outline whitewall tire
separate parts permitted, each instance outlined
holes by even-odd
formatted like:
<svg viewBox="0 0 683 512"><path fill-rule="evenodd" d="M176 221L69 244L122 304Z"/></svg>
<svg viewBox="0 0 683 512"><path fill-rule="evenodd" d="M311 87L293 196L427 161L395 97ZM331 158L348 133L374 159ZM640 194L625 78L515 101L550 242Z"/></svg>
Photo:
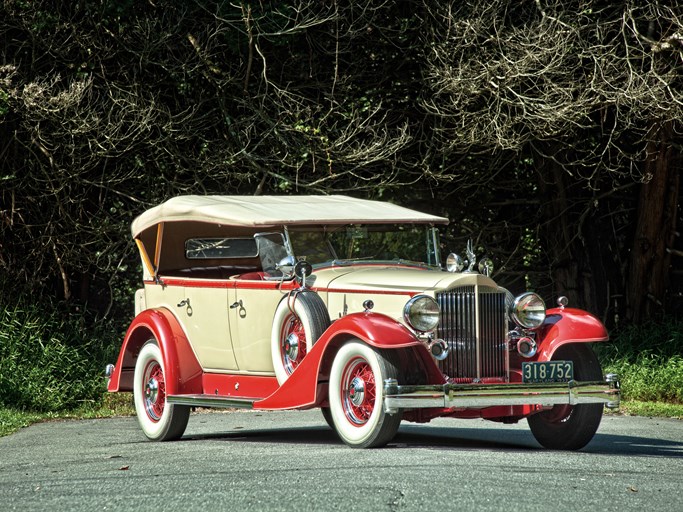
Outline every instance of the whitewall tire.
<svg viewBox="0 0 683 512"><path fill-rule="evenodd" d="M143 432L148 439L156 441L174 440L180 438L184 432L188 422L190 410L190 406L172 405L166 402L166 375L161 351L154 340L150 340L142 348L137 359L134 374L134 403L138 420Z"/></svg>
<svg viewBox="0 0 683 512"><path fill-rule="evenodd" d="M351 447L366 448L383 446L393 438L399 427L401 420L401 412L389 416L384 410L384 380L390 378L397 378L398 374L395 353L389 350L377 350L357 340L351 340L342 346L335 356L330 373L329 388L329 397L330 413L336 431L340 438Z"/></svg>

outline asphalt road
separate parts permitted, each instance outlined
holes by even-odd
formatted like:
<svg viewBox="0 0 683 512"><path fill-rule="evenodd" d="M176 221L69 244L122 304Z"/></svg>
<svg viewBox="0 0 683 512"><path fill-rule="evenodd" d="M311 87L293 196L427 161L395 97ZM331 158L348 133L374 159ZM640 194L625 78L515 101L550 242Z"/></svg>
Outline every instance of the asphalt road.
<svg viewBox="0 0 683 512"><path fill-rule="evenodd" d="M624 511L683 510L683 421L611 416L605 418L594 440L582 452L550 452L539 447L524 423L509 426L476 420L436 420L427 425L403 424L395 441L384 450L354 450L342 444L324 422L318 410L302 412L222 412L193 414L183 440L170 443L145 442L134 418L58 422L35 425L0 440L0 510L155 510L172 511L333 510L354 511L453 510Z"/></svg>

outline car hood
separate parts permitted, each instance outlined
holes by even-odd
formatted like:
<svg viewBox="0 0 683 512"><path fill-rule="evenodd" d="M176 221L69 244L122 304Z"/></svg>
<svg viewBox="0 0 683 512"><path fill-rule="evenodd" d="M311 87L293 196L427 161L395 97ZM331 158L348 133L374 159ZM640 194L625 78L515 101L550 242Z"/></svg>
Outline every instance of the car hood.
<svg viewBox="0 0 683 512"><path fill-rule="evenodd" d="M332 292L361 291L378 291L399 292L404 291L411 294L418 292L432 294L437 291L467 285L479 285L497 287L496 283L492 279L477 273L451 273L440 270L422 269L413 267L390 265L353 265L319 269L314 272L315 280L312 286L317 289Z"/></svg>

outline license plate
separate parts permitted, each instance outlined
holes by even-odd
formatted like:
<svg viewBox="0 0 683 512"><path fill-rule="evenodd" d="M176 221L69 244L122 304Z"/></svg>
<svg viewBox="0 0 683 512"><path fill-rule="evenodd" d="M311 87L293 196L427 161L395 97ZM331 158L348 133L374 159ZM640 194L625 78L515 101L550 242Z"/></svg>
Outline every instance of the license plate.
<svg viewBox="0 0 683 512"><path fill-rule="evenodd" d="M545 362L522 362L522 374L524 383L541 383L568 382L573 379L573 361L549 361Z"/></svg>

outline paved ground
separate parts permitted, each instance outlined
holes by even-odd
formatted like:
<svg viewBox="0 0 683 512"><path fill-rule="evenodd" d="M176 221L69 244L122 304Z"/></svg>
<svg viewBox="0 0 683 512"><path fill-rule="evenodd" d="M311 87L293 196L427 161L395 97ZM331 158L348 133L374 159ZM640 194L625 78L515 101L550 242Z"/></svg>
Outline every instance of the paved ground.
<svg viewBox="0 0 683 512"><path fill-rule="evenodd" d="M319 410L301 412L242 412L193 414L184 439L171 443L146 443L134 418L47 423L33 426L0 440L0 508L4 510L241 510L341 510L346 511L457 510L601 510L681 510L683 483L683 421L612 416L605 418L595 439L581 453L549 452L537 446L524 422L510 427L477 420L436 420L427 425L404 424L393 444L380 450L353 450L340 443L322 419Z"/></svg>

